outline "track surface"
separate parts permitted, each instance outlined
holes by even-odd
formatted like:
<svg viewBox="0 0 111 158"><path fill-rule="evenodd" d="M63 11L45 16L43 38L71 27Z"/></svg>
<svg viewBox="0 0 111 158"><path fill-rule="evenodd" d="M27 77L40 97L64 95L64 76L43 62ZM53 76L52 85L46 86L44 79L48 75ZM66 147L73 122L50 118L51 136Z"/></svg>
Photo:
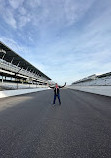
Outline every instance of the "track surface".
<svg viewBox="0 0 111 158"><path fill-rule="evenodd" d="M44 91L25 95L3 99L0 99L0 158L110 158L111 156L111 98L109 97L101 96L73 90L65 89L61 91L61 98L62 104L60 107L57 99L55 108L51 104L53 97L53 91L51 90Z"/></svg>

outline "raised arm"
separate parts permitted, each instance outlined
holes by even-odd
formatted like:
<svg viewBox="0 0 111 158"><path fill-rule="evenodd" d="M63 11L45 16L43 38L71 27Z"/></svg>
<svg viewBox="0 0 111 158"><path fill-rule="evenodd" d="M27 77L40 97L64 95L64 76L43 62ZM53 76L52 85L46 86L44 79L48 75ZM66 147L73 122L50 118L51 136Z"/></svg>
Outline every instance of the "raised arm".
<svg viewBox="0 0 111 158"><path fill-rule="evenodd" d="M63 86L59 86L59 88L62 88L66 86L66 81L65 84Z"/></svg>
<svg viewBox="0 0 111 158"><path fill-rule="evenodd" d="M53 87L49 85L48 85L50 88L54 89L54 85Z"/></svg>

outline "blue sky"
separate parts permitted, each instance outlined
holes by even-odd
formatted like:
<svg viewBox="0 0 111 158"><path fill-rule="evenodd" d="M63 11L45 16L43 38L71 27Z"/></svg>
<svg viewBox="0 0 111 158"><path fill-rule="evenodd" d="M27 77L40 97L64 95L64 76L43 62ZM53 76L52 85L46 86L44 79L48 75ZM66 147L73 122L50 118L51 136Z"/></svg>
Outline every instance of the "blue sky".
<svg viewBox="0 0 111 158"><path fill-rule="evenodd" d="M0 0L0 40L6 44L31 63L47 75L54 81L60 84L64 84L65 80L69 84L75 81L93 74L99 74L109 72L111 71L111 0Z"/></svg>

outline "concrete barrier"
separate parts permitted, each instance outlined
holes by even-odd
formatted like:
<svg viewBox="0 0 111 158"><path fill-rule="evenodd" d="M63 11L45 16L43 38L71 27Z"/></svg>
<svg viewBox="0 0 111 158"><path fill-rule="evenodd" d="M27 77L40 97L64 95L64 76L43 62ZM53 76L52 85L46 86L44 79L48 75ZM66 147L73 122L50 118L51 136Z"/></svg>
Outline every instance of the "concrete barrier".
<svg viewBox="0 0 111 158"><path fill-rule="evenodd" d="M19 84L12 82L4 81L3 84L0 80L0 87L4 89L6 88L7 90L10 89L14 89L12 90L17 89L24 89L31 88L29 89L34 88L47 88L47 86L43 85L27 84L25 83L26 84L22 83L17 83Z"/></svg>
<svg viewBox="0 0 111 158"><path fill-rule="evenodd" d="M96 94L107 96L111 96L111 86L76 86L70 85L72 86L68 86L68 88L82 91Z"/></svg>
<svg viewBox="0 0 111 158"><path fill-rule="evenodd" d="M13 96L24 94L29 93L40 91L41 91L49 89L50 88L35 88L31 89L26 89L12 90L8 90L0 91L0 98L3 98Z"/></svg>

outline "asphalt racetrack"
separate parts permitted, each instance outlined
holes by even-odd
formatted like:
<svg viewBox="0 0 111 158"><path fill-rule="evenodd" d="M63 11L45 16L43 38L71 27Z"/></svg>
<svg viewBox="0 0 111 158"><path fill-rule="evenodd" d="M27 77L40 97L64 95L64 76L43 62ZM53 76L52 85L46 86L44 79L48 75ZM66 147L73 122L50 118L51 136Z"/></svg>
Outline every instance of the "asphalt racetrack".
<svg viewBox="0 0 111 158"><path fill-rule="evenodd" d="M111 158L111 97L107 97L68 89L62 89L61 92L61 101L62 103L60 107L57 99L56 102L56 106L52 106L53 96L53 90L48 90L19 96L0 99L0 158Z"/></svg>

